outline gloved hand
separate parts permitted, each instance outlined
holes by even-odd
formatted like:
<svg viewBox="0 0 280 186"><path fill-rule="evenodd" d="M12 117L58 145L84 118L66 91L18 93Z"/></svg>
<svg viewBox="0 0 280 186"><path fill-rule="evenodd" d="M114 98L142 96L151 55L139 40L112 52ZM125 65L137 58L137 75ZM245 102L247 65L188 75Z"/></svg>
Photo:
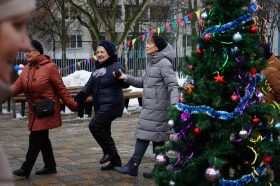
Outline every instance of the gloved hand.
<svg viewBox="0 0 280 186"><path fill-rule="evenodd" d="M84 103L87 97L84 92L80 91L74 98L75 101L80 105Z"/></svg>
<svg viewBox="0 0 280 186"><path fill-rule="evenodd" d="M113 76L117 79L122 79L120 80L126 79L126 75L124 73L120 68L119 70L117 70L113 72Z"/></svg>
<svg viewBox="0 0 280 186"><path fill-rule="evenodd" d="M115 71L114 74L115 74L115 78L118 79L119 79L119 78L122 74L122 72L120 71Z"/></svg>

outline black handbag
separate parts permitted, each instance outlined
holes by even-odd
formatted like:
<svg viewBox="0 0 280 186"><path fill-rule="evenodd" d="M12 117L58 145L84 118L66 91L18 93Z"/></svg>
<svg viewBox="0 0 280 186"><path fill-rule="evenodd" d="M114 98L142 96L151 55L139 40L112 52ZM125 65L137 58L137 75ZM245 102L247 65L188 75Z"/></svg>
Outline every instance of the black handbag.
<svg viewBox="0 0 280 186"><path fill-rule="evenodd" d="M33 104L33 108L35 113L38 118L41 118L51 116L54 114L54 101L52 100L40 100L42 101Z"/></svg>
<svg viewBox="0 0 280 186"><path fill-rule="evenodd" d="M40 101L35 103L33 95L28 85L29 79L29 72L31 68L31 66L29 66L29 68L27 80L27 87L30 99L31 99L33 107L33 109L37 117L40 118L51 116L54 114L54 101L53 99L47 100L40 100Z"/></svg>

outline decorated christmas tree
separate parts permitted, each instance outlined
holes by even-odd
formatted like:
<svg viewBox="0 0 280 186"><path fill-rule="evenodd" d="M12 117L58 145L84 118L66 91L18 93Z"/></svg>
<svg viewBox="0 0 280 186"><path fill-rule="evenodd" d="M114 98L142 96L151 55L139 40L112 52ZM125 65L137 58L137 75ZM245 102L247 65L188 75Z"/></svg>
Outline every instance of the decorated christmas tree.
<svg viewBox="0 0 280 186"><path fill-rule="evenodd" d="M160 185L256 185L276 184L272 172L280 166L279 122L279 105L274 102L265 102L264 97L270 89L269 84L261 73L267 64L261 44L261 35L256 14L258 6L256 1L244 0L206 0L205 5L205 10L201 15L204 24L200 24L201 33L197 40L197 49L191 57L187 59L185 72L188 77L180 90L182 96L174 108L171 107L168 124L171 128L170 141L157 150L159 154L156 157L156 182Z"/></svg>

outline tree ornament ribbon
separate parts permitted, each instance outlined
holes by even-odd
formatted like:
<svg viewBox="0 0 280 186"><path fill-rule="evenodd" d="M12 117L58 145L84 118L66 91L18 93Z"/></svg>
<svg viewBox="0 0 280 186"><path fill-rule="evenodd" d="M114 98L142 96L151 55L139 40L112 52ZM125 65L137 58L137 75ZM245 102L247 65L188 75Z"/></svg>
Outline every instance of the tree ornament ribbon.
<svg viewBox="0 0 280 186"><path fill-rule="evenodd" d="M251 165L254 165L257 160L257 159L259 155L253 147L247 146L247 148L251 149L254 154L255 157L254 158L253 163L252 161Z"/></svg>
<svg viewBox="0 0 280 186"><path fill-rule="evenodd" d="M224 63L219 69L220 72L222 70L223 72L224 68L228 62L229 57L227 53L226 58Z"/></svg>
<svg viewBox="0 0 280 186"><path fill-rule="evenodd" d="M207 34L219 32L225 32L229 30L231 30L235 28L239 25L241 24L245 24L246 22L251 21L253 17L253 13L257 10L257 5L254 3L252 3L248 8L250 14L245 15L238 18L231 22L227 23L223 25L217 25L210 27L203 32L202 35L203 36L205 36Z"/></svg>
<svg viewBox="0 0 280 186"><path fill-rule="evenodd" d="M217 25L210 27L203 32L202 35L202 36L206 36L204 35L214 33L221 32L225 32L229 30L231 30L235 28L239 25L241 24L245 24L247 22L252 20L252 14L248 14L243 16L242 16L238 18L231 22L227 23L223 25Z"/></svg>
<svg viewBox="0 0 280 186"><path fill-rule="evenodd" d="M246 108L246 106L254 94L256 85L257 83L258 82L263 80L263 76L259 74L255 75L257 76L251 76L250 78L250 82L247 87L248 87L246 92L245 96L240 99L239 103L233 112L222 111L218 111L208 106L203 105L199 106L192 106L178 102L177 104L176 102L176 107L179 111L188 112L191 114L195 114L204 113L214 118L217 118L223 120L229 120L237 117L241 115Z"/></svg>
<svg viewBox="0 0 280 186"><path fill-rule="evenodd" d="M251 173L243 176L239 179L235 180L227 180L223 178L219 180L219 184L223 186L233 186L231 185L239 186L247 184L251 182L258 182L258 178L259 176L264 174L265 170L270 166L266 164L264 165L263 165L258 168Z"/></svg>

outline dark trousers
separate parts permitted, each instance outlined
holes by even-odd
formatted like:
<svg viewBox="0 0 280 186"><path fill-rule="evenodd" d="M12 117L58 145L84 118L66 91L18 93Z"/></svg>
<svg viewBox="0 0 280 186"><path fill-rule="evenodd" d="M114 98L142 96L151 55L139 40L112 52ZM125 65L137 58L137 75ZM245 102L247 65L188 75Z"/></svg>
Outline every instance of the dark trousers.
<svg viewBox="0 0 280 186"><path fill-rule="evenodd" d="M29 136L29 144L28 151L26 157L26 159L22 166L22 170L23 169L30 172L32 169L35 163L39 153L41 151L45 165L46 168L54 168L56 167L56 163L54 157L52 148L51 143L49 139L49 130L45 130L43 131L32 131Z"/></svg>
<svg viewBox="0 0 280 186"><path fill-rule="evenodd" d="M89 129L91 132L93 136L102 149L105 155L106 154L111 154L118 155L118 152L115 144L113 139L111 135L111 124L112 122L116 117L106 115L97 113L91 120L89 124Z"/></svg>
<svg viewBox="0 0 280 186"><path fill-rule="evenodd" d="M85 103L81 105L80 105L78 109L78 117L83 118L84 116L84 114L86 114L90 117L91 117L92 111L92 103Z"/></svg>
<svg viewBox="0 0 280 186"><path fill-rule="evenodd" d="M145 140L137 139L135 147L134 155L133 153L132 158L133 159L140 162L144 156L145 153L148 147L150 142L149 140ZM153 140L153 153L155 153L155 148L159 146L163 146L165 142L164 141L160 142L154 142Z"/></svg>

